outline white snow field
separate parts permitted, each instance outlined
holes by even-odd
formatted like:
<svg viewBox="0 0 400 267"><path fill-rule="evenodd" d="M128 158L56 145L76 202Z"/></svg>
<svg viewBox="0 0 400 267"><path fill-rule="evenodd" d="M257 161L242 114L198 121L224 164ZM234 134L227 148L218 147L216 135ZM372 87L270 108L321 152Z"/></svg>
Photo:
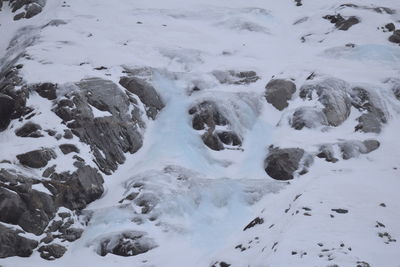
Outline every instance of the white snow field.
<svg viewBox="0 0 400 267"><path fill-rule="evenodd" d="M390 34L380 28L391 21L400 28L400 0L303 0L301 7L291 0L48 0L43 12L33 18L14 21L9 7L5 3L0 14L0 65L15 52L28 54L17 61L24 66L20 72L27 83L49 82L67 85L91 77L100 77L117 83L126 72L135 73L152 84L166 105L154 120L145 121L143 146L135 154L126 153L126 162L110 175L103 175L105 191L101 198L88 205L79 215L84 231L81 238L73 242L59 242L69 249L62 258L51 261L43 260L37 250L29 258L15 257L0 259L0 267L42 266L155 267L207 266L258 267L357 267L400 267L400 102L392 92L393 81L400 78L400 45L387 41ZM362 112L353 107L348 118L339 126L322 126L297 130L291 127L290 120L297 107L321 107L321 102L301 99L299 89L313 73L319 78L331 77L343 80L351 87L361 86L369 90L387 118L380 133L353 131ZM229 126L243 139L243 145L218 151L211 150L202 142L201 131L194 130L188 110L194 105L206 100L217 102L221 113L233 123ZM281 181L271 178L263 168L270 144L282 148L302 148L315 158L305 175L295 175L293 180ZM135 256L123 257L109 253L105 256L97 255L99 239L123 231L145 232L153 249ZM16 137L13 131L0 132L0 169L17 163L16 155L36 148L57 146L60 141L50 136L37 139ZM381 143L377 150L333 163L317 157L320 145L352 140L362 141L374 138ZM272 77L290 79L298 86L287 108L280 111L267 102L264 96L265 87ZM33 93L28 102L37 110L33 120L44 128L64 129L60 118L52 112L52 102ZM322 17L339 13L343 16L357 16L361 21L344 32ZM220 80L230 71L254 71L260 79L250 83L237 83ZM143 215L139 204L122 200L136 190L155 203L150 213ZM88 164L95 167L90 148L75 136L72 140ZM73 154L52 161L60 172L73 168ZM18 170L27 175L41 177L40 171L22 167ZM16 33L20 35L19 45L6 49ZM95 117L111 116L108 112L92 108ZM56 19L66 22L54 27L41 27ZM388 7L396 12L376 12L375 7ZM15 119L8 128L19 128L23 124ZM24 45L30 34L35 40L28 46ZM36 190L49 193L45 187L36 186ZM89 216L91 220L84 226L83 219ZM24 234L37 240L44 237ZM340 6L351 3L359 7Z"/></svg>

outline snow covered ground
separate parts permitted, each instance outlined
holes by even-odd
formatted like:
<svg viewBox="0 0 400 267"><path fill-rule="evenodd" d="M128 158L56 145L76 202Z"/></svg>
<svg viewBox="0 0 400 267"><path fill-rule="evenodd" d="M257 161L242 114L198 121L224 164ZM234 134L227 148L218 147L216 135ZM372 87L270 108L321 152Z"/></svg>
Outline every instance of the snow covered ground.
<svg viewBox="0 0 400 267"><path fill-rule="evenodd" d="M165 106L155 120L146 121L143 147L135 154L126 154L126 162L111 175L105 175L105 194L85 208L82 217L90 213L92 217L80 240L66 244L68 250L63 257L55 261L45 261L36 252L29 258L12 257L0 260L2 267L23 266L213 266L258 266L284 267L289 266L400 267L400 144L398 140L400 125L400 103L393 94L391 84L384 82L389 78L400 78L400 47L388 41L389 33L379 28L390 22L400 27L400 5L397 0L351 0L352 4L367 8L341 7L346 1L303 0L303 6L297 6L294 0L246 0L121 0L117 1L97 0L49 0L43 12L30 20L14 21L6 5L0 13L0 64L10 40L21 27L34 25L35 44L26 48L26 56L17 61L23 65L22 74L27 83L51 82L61 84L76 82L88 77L100 77L118 83L125 71L134 71L151 83L163 99ZM304 102L297 90L285 111L278 111L264 99L265 86L272 77L291 78L299 89L312 73L334 77L355 85L365 86L377 94L388 115L388 120L380 134L355 132L356 119L362 113L353 107L349 118L339 127L294 130L287 121L297 107L317 104ZM379 149L368 154L332 163L316 157L308 173L288 182L274 180L264 171L264 161L270 145L282 147L299 147L314 155L318 152L319 145L344 140L363 140L375 137L380 143ZM212 150L205 146L198 131L194 131L188 109L204 100L215 100L243 138L241 149ZM96 254L96 240L108 234L127 230L144 231L158 246L146 253L131 257L123 257L110 254L103 257ZM50 137L33 141L16 137L11 130L0 133L0 159L9 159L16 163L15 155L43 146L55 146L60 142ZM60 120L51 110L51 102L34 95L28 100L39 112L34 121L47 128L62 129ZM222 83L214 73L232 71L255 71L261 79L249 84ZM141 190L155 201L153 210L143 216L140 211L140 204L121 201L136 189L135 183L145 184ZM339 13L344 16L357 16L361 21L346 31L339 30L322 16ZM89 147L81 142L79 147L87 162L94 166ZM57 162L58 171L68 170L72 165L72 161ZM397 13L375 12L372 7L391 7ZM65 21L58 26L39 28L55 19ZM256 217L259 223L244 231L245 227ZM22 124L14 120L9 128L17 128ZM21 168L24 173L40 176L40 174ZM97 116L107 116L98 109ZM6 167L8 163L0 163L0 167ZM196 86L201 90L191 91Z"/></svg>

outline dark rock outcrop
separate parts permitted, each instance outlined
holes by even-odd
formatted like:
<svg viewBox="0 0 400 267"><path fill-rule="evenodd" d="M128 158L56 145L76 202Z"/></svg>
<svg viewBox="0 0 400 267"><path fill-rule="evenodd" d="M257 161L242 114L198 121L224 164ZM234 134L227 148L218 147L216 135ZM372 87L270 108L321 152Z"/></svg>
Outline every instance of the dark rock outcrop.
<svg viewBox="0 0 400 267"><path fill-rule="evenodd" d="M34 138L43 137L43 136L40 130L42 129L41 126L35 123L31 122L26 122L22 127L18 128L15 132L16 135L20 137L30 137Z"/></svg>
<svg viewBox="0 0 400 267"><path fill-rule="evenodd" d="M303 149L299 148L288 148L284 149L272 147L270 147L268 156L265 160L264 164L265 170L270 177L277 180L290 180L294 178L294 173L304 174L307 172L307 168L312 164L313 160L311 156L306 153Z"/></svg>
<svg viewBox="0 0 400 267"><path fill-rule="evenodd" d="M4 258L16 256L23 257L29 257L37 246L38 242L21 236L18 234L23 232L22 231L18 231L8 228L1 224L0 225L0 258Z"/></svg>
<svg viewBox="0 0 400 267"><path fill-rule="evenodd" d="M354 25L359 23L360 21L357 17L353 16L352 16L345 18L343 17L339 14L335 15L327 15L322 18L329 20L332 24L335 24L335 27L340 30L347 31L351 27Z"/></svg>
<svg viewBox="0 0 400 267"><path fill-rule="evenodd" d="M54 151L50 149L46 148L41 149L28 152L23 154L17 155L19 162L23 165L27 167L36 168L42 168L46 166L51 159L55 159L56 155Z"/></svg>
<svg viewBox="0 0 400 267"><path fill-rule="evenodd" d="M400 44L400 30L395 30L391 36L389 37L389 41L395 43Z"/></svg>
<svg viewBox="0 0 400 267"><path fill-rule="evenodd" d="M338 161L338 157L342 158L342 159L346 160L357 157L361 154L367 154L379 148L380 142L374 139L369 139L362 141L349 140L351 141L343 141L338 143L332 144L325 144L320 147L317 157L325 159L326 161L334 163ZM340 155L336 155L334 151L340 151ZM337 149L334 148L337 147Z"/></svg>
<svg viewBox="0 0 400 267"><path fill-rule="evenodd" d="M315 92L318 98L318 101L325 107L321 110L325 114L328 124L331 126L338 126L341 124L349 117L351 109L351 101L348 95L348 87L347 83L339 79L331 78L321 80L317 81L313 81L302 86L300 90L300 97L304 99L313 99L313 93Z"/></svg>
<svg viewBox="0 0 400 267"><path fill-rule="evenodd" d="M95 157L95 162L104 173L110 174L117 169L118 165L124 163L125 159L124 153L135 153L142 145L141 127L143 127L143 122L140 116L140 111L134 99L130 97L113 82L99 78L90 78L77 83L77 89L66 95L65 98L59 100L54 111L64 122L81 141L90 145ZM102 112L100 115L96 114L96 109Z"/></svg>
<svg viewBox="0 0 400 267"><path fill-rule="evenodd" d="M376 96L374 99L370 92L363 88L359 87L356 87L351 90L352 105L356 108L364 113L358 118L358 124L355 128L356 131L368 132L379 133L381 132L382 124L386 123L387 121L385 114L381 106L378 105L379 101Z"/></svg>
<svg viewBox="0 0 400 267"><path fill-rule="evenodd" d="M138 96L141 101L146 107L146 113L150 118L155 119L156 116L165 106L160 97L155 89L144 81L138 78L132 77L122 77L119 83L130 92Z"/></svg>
<svg viewBox="0 0 400 267"><path fill-rule="evenodd" d="M115 255L127 257L129 256L133 256L145 253L157 246L153 239L149 238L144 232L131 231L129 232L124 232L116 234L111 236L105 237L100 240L99 245L97 252L99 255L104 256L110 253Z"/></svg>
<svg viewBox="0 0 400 267"><path fill-rule="evenodd" d="M18 20L24 18L28 19L33 17L42 12L43 9L46 3L46 0L10 0L8 1L13 13L18 13L14 16L14 20ZM1 5L0 8L1 10ZM23 9L22 11L20 10Z"/></svg>
<svg viewBox="0 0 400 267"><path fill-rule="evenodd" d="M274 79L270 81L269 81L267 85L266 84L265 96L267 100L267 102L271 104L277 109L281 111L282 110L288 106L288 100L290 100L292 96L295 92L296 90L296 86L292 81L283 79Z"/></svg>
<svg viewBox="0 0 400 267"><path fill-rule="evenodd" d="M72 144L63 144L59 146L59 147L63 153L64 154L68 154L73 152L78 153L81 151L74 145Z"/></svg>
<svg viewBox="0 0 400 267"><path fill-rule="evenodd" d="M0 131L2 131L6 129L11 121L12 115L14 113L15 105L15 100L9 96L0 93Z"/></svg>
<svg viewBox="0 0 400 267"><path fill-rule="evenodd" d="M227 146L241 146L242 140L240 136L236 133L230 129L230 123L228 119L223 115L216 104L216 103L209 101L204 101L190 108L189 113L192 117L192 125L195 130L205 130L205 133L203 133L202 138L203 142L210 148L217 151L223 150ZM227 128L223 130L217 130L216 128L221 126Z"/></svg>

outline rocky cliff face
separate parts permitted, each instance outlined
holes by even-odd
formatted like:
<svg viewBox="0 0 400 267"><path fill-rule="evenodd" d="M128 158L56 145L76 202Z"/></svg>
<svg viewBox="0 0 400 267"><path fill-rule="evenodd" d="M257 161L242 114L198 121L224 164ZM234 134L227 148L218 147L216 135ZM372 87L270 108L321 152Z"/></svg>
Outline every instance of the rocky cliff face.
<svg viewBox="0 0 400 267"><path fill-rule="evenodd" d="M0 266L45 265L155 266L397 266L400 230L397 224L400 209L398 193L400 148L398 142L400 103L400 49L397 40L400 10L394 0L345 3L334 1L328 5L317 0L297 1L205 2L200 5L194 1L89 1L0 0L0 98Z"/></svg>

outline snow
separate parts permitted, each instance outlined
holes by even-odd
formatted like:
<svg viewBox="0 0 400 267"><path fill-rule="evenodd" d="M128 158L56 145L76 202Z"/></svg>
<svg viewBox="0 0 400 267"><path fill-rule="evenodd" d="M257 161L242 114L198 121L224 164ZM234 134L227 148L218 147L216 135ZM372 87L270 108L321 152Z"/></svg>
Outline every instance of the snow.
<svg viewBox="0 0 400 267"><path fill-rule="evenodd" d="M303 7L296 7L294 1L236 0L164 0L118 0L67 0L68 7L61 7L63 0L49 0L44 12L30 20L13 21L8 6L0 13L0 64L13 57L6 54L6 47L18 29L34 24L32 35L37 37L35 44L25 50L31 59L20 58L24 79L30 83L42 82L73 83L88 77L101 77L118 83L124 69L143 69L143 75L158 91L166 105L154 121L146 121L143 146L136 154L126 154L127 161L114 173L105 177L105 192L102 198L90 204L82 213L94 214L81 239L68 244L69 250L63 258L53 262L43 261L37 251L28 259L14 257L0 260L2 266L163 266L209 266L222 259L233 266L328 266L333 263L342 266L356 266L358 261L366 261L372 266L398 267L400 260L399 193L400 179L400 146L398 140L400 105L384 80L400 76L400 47L387 41L390 35L377 28L393 21L399 27L399 15L380 14L371 10L351 8L339 9L343 1L303 0ZM380 134L353 132L359 112L352 108L350 117L339 127L295 130L289 126L288 119L297 107L321 105L316 101L303 101L296 92L285 111L280 112L266 102L263 96L265 85L272 77L293 78L298 88L314 73L344 79L352 86L361 85L371 91L390 118ZM363 140L374 137L382 143L379 149L367 155L333 164L316 158L308 173L287 183L271 180L264 171L264 160L270 145L282 147L300 147L315 155L320 144L337 142L341 140ZM192 128L188 109L195 104L208 99L215 101L244 140L240 150L212 151L203 144L200 133ZM103 235L127 230L145 231L159 246L144 254L125 258L109 254L102 258L95 253L97 239ZM42 147L57 148L62 142L46 134L41 139L15 137L14 131L23 124L15 119L6 131L0 133L0 161L7 159L19 166L17 170L38 178L44 170L30 170L19 165L15 155ZM66 128L51 110L52 103L32 93L28 103L35 108L34 122L62 134ZM140 213L141 207L130 202L119 203L132 189L132 184L139 181L146 184L145 192L160 200L153 211L157 218L154 222ZM261 80L247 85L219 84L214 71L257 71ZM344 16L357 15L362 21L347 31L339 31L321 16L338 13ZM359 6L386 6L400 10L397 0L353 0ZM57 164L57 171L74 170L72 154L52 161L48 165ZM87 162L94 166L89 147L75 138L69 142L77 146ZM243 232L244 227L257 216L265 222ZM378 232L386 232L399 241L385 244ZM53 19L65 20L66 24L39 29ZM112 115L91 106L95 118ZM347 208L348 214L337 214L330 209ZM242 252L234 247L240 244L251 247ZM385 224L385 230L374 227L377 221ZM202 91L188 93L196 84ZM33 189L46 192L45 188L34 184ZM138 225L132 221L138 218L144 222ZM10 166L3 161L0 168ZM18 46L13 52L26 49ZM104 65L106 70L95 70Z"/></svg>

